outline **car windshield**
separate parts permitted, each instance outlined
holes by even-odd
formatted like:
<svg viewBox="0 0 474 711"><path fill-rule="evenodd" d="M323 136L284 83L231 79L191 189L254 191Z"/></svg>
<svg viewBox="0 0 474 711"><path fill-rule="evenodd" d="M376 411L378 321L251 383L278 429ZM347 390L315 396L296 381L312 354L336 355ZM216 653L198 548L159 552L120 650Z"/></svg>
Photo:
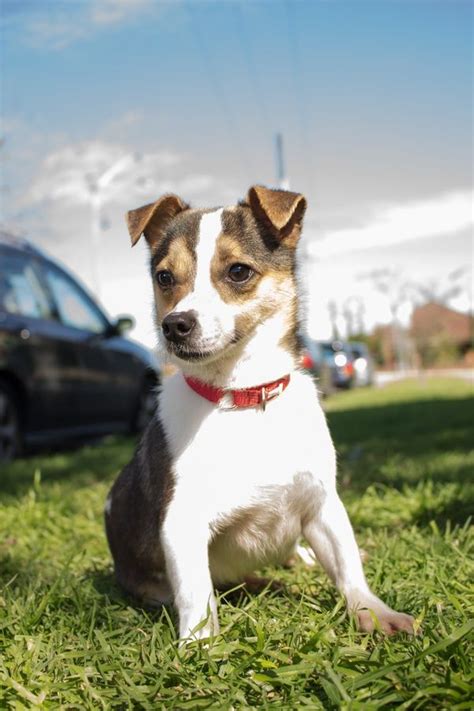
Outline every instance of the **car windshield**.
<svg viewBox="0 0 474 711"><path fill-rule="evenodd" d="M327 362L333 363L335 354L343 350L340 343L324 342L326 343L321 343L322 353L324 360Z"/></svg>
<svg viewBox="0 0 474 711"><path fill-rule="evenodd" d="M334 350L332 346L332 344L327 343L323 343L322 345L323 353L329 355L333 355L335 351Z"/></svg>
<svg viewBox="0 0 474 711"><path fill-rule="evenodd" d="M0 308L9 313L34 318L51 318L51 309L46 295L29 260L20 255L12 254L0 254Z"/></svg>
<svg viewBox="0 0 474 711"><path fill-rule="evenodd" d="M355 344L349 343L350 350L352 354L355 359L360 358L367 358L368 353L368 349L362 344Z"/></svg>

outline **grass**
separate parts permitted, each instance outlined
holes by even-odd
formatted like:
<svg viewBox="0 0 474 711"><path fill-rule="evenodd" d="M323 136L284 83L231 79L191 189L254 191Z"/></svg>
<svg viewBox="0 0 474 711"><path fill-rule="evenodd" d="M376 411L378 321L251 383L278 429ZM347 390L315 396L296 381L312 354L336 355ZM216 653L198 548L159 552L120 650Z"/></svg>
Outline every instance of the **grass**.
<svg viewBox="0 0 474 711"><path fill-rule="evenodd" d="M365 570L373 587L391 606L416 614L424 633L414 639L371 636L357 632L340 599L322 572L299 566L290 571L270 570L288 585L285 593L237 594L221 600L220 613L223 634L208 648L196 644L184 650L177 647L171 610L146 611L122 595L114 582L102 525L102 506L111 481L130 455L134 442L114 437L93 448L18 461L0 471L0 708L11 709L262 709L273 707L280 709L467 709L473 707L472 536L467 517L474 503L472 431L474 404L470 385L456 380L397 383L384 389L342 393L327 401L328 416L340 459L340 489L368 559Z"/></svg>

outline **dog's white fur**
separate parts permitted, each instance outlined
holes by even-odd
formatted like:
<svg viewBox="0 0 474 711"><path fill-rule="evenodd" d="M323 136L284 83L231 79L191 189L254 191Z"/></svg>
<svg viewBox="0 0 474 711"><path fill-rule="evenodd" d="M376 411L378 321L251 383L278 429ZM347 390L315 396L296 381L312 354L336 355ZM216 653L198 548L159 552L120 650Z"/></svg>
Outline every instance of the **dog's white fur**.
<svg viewBox="0 0 474 711"><path fill-rule="evenodd" d="M203 215L197 251L197 275L193 291L175 306L175 311L196 310L203 333L203 347L223 348L222 356L197 365L174 358L184 372L220 386L242 388L268 382L290 373L290 384L281 396L270 402L265 412L260 409L229 410L212 404L189 388L180 372L164 381L159 400L159 416L166 432L175 475L175 488L164 519L161 541L165 555L167 575L179 614L180 638L192 637L194 629L208 619L194 635L200 639L219 632L213 584L238 581L264 563L285 561L294 551L300 536L304 536L315 555L345 598L350 609L357 611L363 628L371 627L369 608L377 615L383 628L408 629L412 618L393 611L374 595L368 587L350 522L336 490L336 456L323 412L310 377L296 369L289 353L278 344L287 321L285 290L277 291L264 278L260 286L267 298L279 300L280 308L275 316L261 323L249 340L225 350L235 315L246 306L223 303L210 281L210 265L216 240L221 229L220 210ZM229 535L216 535L225 530Z"/></svg>
<svg viewBox="0 0 474 711"><path fill-rule="evenodd" d="M286 320L289 319L287 293L281 284L276 292L272 279L263 279L259 286L257 296L243 304L225 304L210 281L210 266L222 228L221 222L222 208L202 215L196 252L196 277L192 291L174 307L175 312L195 310L202 333L200 346L204 351L213 349L217 354L204 363L200 362L196 364L171 356L172 360L184 371L214 385L230 388L245 388L261 383L274 381L294 368L293 361L289 353L277 346L285 330ZM277 314L263 322L249 342L227 348L234 332L235 317L251 311L263 300L272 300L279 310ZM166 354L166 340L159 328L158 335L162 352Z"/></svg>

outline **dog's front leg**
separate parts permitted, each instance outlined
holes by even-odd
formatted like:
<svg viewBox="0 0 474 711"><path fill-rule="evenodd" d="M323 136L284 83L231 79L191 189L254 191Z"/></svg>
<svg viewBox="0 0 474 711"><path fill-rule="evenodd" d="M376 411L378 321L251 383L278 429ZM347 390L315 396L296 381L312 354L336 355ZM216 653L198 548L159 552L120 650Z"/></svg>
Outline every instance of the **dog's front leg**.
<svg viewBox="0 0 474 711"><path fill-rule="evenodd" d="M167 573L174 595L174 601L179 617L179 633L181 639L203 639L219 633L217 613L217 607L210 574L208 557L209 527L204 521L189 520L189 506L185 514L176 506L171 505L163 526L162 543L165 556ZM206 620L196 632L192 631Z"/></svg>
<svg viewBox="0 0 474 711"><path fill-rule="evenodd" d="M385 633L391 634L401 630L413 633L413 618L403 613L399 613L391 609L370 590L364 575L359 551L348 515L334 487L325 492L323 502L315 510L314 514L303 524L303 533L320 562L346 600L348 608L356 614L359 628L364 631L373 631L378 624ZM374 615L378 622L374 622Z"/></svg>

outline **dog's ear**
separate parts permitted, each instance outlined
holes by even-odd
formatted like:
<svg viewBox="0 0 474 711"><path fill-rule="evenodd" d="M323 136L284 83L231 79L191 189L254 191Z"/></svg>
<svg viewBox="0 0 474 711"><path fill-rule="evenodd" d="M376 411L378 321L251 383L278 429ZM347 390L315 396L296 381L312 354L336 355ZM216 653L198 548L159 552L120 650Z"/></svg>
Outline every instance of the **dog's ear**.
<svg viewBox="0 0 474 711"><path fill-rule="evenodd" d="M155 202L146 205L128 212L126 218L133 247L137 243L143 233L151 249L163 233L163 229L167 223L183 210L188 209L189 206L176 195L170 194L162 197Z"/></svg>
<svg viewBox="0 0 474 711"><path fill-rule="evenodd" d="M263 186L253 186L248 190L247 201L257 219L264 222L278 240L290 246L296 246L301 232L302 221L307 205L305 197L301 194L284 190L270 189Z"/></svg>

